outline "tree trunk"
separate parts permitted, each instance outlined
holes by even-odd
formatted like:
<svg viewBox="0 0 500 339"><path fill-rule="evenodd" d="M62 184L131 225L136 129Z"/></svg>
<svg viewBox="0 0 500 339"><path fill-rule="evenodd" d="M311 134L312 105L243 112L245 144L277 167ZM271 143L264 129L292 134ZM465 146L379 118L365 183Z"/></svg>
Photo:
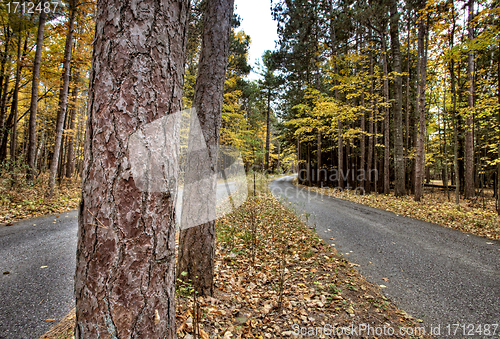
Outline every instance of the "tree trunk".
<svg viewBox="0 0 500 339"><path fill-rule="evenodd" d="M464 194L466 199L470 199L474 197L474 140L473 131L474 101L473 97L474 93L474 80L473 76L474 72L474 55L473 51L469 50L468 55L467 80L468 82L468 94L467 98L468 106L468 111L466 119L465 148L465 187ZM474 0L469 0L468 5L468 38L469 42L473 40L473 25L472 23L474 16L473 12L474 8Z"/></svg>
<svg viewBox="0 0 500 339"><path fill-rule="evenodd" d="M446 119L446 82L444 82L444 86L443 90L444 94L443 99L443 134L444 138L443 153L444 162L443 166L444 166L443 180L448 201L450 201L450 195L448 185L449 178L448 171L448 162L447 164L448 156L447 138L446 134L447 130Z"/></svg>
<svg viewBox="0 0 500 339"><path fill-rule="evenodd" d="M388 76L387 53L387 49L385 35L384 33L381 33L382 49L382 53L383 71L384 79L383 83L385 104L384 111L385 109L384 125L384 188L384 194L390 194L390 123L389 100L389 85Z"/></svg>
<svg viewBox="0 0 500 339"><path fill-rule="evenodd" d="M418 39L418 57L420 61L420 66L418 78L419 83L418 88L418 98L419 122L419 126L417 142L416 162L415 167L415 192L414 201L420 201L422 194L424 170L424 162L425 156L424 152L425 148L425 99L426 83L427 51L428 32L425 21L422 19L419 24Z"/></svg>
<svg viewBox="0 0 500 339"><path fill-rule="evenodd" d="M401 56L399 38L399 18L400 16L397 10L397 0L392 0L390 7L390 24L391 46L393 58L393 66L395 74L394 85L394 97L395 101L394 108L394 125L395 135L394 146L395 180L395 196L402 196L406 195L405 180L405 167L404 160L403 137L402 112L402 81Z"/></svg>
<svg viewBox="0 0 500 339"><path fill-rule="evenodd" d="M497 77L498 85L497 87L498 91L497 95L498 101L498 116L497 114L499 129L500 127L500 44L498 47L497 59L498 57L497 64ZM498 163L497 166L497 192L496 196L497 200L497 212L500 216L500 163ZM500 135L499 133L498 155L499 159L500 157ZM498 20L497 24L500 28L500 20Z"/></svg>
<svg viewBox="0 0 500 339"><path fill-rule="evenodd" d="M3 132L4 124L5 126L6 102L7 92L10 74L6 74L6 65L8 60L10 61L9 47L12 34L10 28L7 28L5 33L4 50L2 57L0 72L0 100L1 104L0 111L0 149L1 149Z"/></svg>
<svg viewBox="0 0 500 339"><path fill-rule="evenodd" d="M455 59L451 58L449 64L450 77L450 81L452 100L452 125L454 137L454 174L455 196L455 202L458 206L460 197L459 198L460 188L459 168L458 157L458 128L456 118L456 84L455 69L454 60ZM450 43L450 51L454 46L454 37L456 25L455 20L455 13L454 4L452 0L452 7L451 5L453 19L452 28L449 41Z"/></svg>
<svg viewBox="0 0 500 339"><path fill-rule="evenodd" d="M220 132L224 85L229 51L229 43L234 0L214 0L206 3L203 21L203 35L199 65L193 104L196 109L205 141L209 151L208 158L208 164L214 179L217 169L218 145ZM180 230L179 241L177 278L194 282L195 288L200 295L213 295L214 260L215 246L215 219L203 224L185 229ZM191 170L195 171L196 163L191 169L189 162L186 171L186 178ZM184 192L184 202L187 197ZM209 201L215 202L215 198ZM183 271L188 274L182 275Z"/></svg>
<svg viewBox="0 0 500 339"><path fill-rule="evenodd" d="M336 78L338 72L337 68L336 57L336 40L335 29L333 19L334 18L333 11L333 0L330 0L329 6L330 8L330 30L331 56L333 60L334 86L335 86L334 93L336 102L339 102L338 80ZM344 188L343 175L343 131L342 133L343 127L342 121L340 114L337 119L338 139L338 185L340 188Z"/></svg>
<svg viewBox="0 0 500 339"><path fill-rule="evenodd" d="M146 169L143 176L133 176L131 165L137 156L130 147L129 140L132 135L142 142L146 151L141 161L153 164L155 138L165 134L147 135L147 128L181 110L189 2L168 0L158 1L146 0L139 3L103 0L97 2L93 62L89 80L89 102L81 201L79 209L79 224L75 284L76 306L75 339L112 338L175 338L174 272L175 258L175 205L170 190L177 186L169 181L149 186L150 180L160 180ZM172 142L171 147L163 147L166 159L175 162L177 142ZM170 139L164 138L162 142L167 143Z"/></svg>
<svg viewBox="0 0 500 339"><path fill-rule="evenodd" d="M269 168L270 145L270 117L271 109L270 105L271 99L271 90L272 89L268 88L267 99L267 103L266 124L266 139L265 160L265 170L267 171Z"/></svg>
<svg viewBox="0 0 500 339"><path fill-rule="evenodd" d="M21 77L22 65L23 58L25 53L27 49L27 37L24 44L24 52L21 57L21 43L22 39L21 32L21 27L18 32L18 45L16 67L16 73L14 89L12 97L11 112L9 118L11 118L10 123L5 126L6 130L7 129L11 128L10 151L11 161L15 162L16 158L17 124L17 119L19 96L19 90Z"/></svg>
<svg viewBox="0 0 500 339"><path fill-rule="evenodd" d="M68 128L71 131L68 135L67 150L66 167L66 171L65 175L67 178L71 178L73 174L74 170L74 132L75 122L77 107L78 91L79 79L80 76L78 68L74 71L73 78L74 86L71 94L72 98L72 102L70 108L70 115L69 119Z"/></svg>
<svg viewBox="0 0 500 339"><path fill-rule="evenodd" d="M408 170L409 143L410 137L410 80L411 76L410 69L410 60L411 56L410 54L411 32L411 14L411 8L412 7L408 6L408 11L407 34L407 48L406 77L406 96L405 123L406 127L405 134L405 151L404 156L405 160L404 162L405 174ZM405 175L405 181L407 177L411 182L411 175ZM409 189L412 185L408 185Z"/></svg>
<svg viewBox="0 0 500 339"><path fill-rule="evenodd" d="M280 172L280 159L281 147L281 143L279 139L278 142L278 152L277 167L278 172Z"/></svg>
<svg viewBox="0 0 500 339"><path fill-rule="evenodd" d="M321 159L321 155L322 139L321 132L322 131L318 130L317 135L317 186L320 187L321 187L321 166L322 164Z"/></svg>
<svg viewBox="0 0 500 339"><path fill-rule="evenodd" d="M364 76L365 74L363 69L362 74L362 82L361 105L361 117L360 126L361 130L360 145L360 166L362 178L360 186L365 192L366 176L366 170L365 166L366 160L365 162L366 150L366 121L365 98L365 78Z"/></svg>
<svg viewBox="0 0 500 339"><path fill-rule="evenodd" d="M35 55L34 59L33 72L32 88L30 112L29 125L29 139L27 159L29 170L28 168L27 178L30 182L33 180L36 169L35 165L36 161L37 133L37 108L39 85L39 81L41 61L41 55L43 43L44 29L45 28L46 14L44 10L41 10L39 18L39 23ZM42 0L41 7L44 8L45 0Z"/></svg>
<svg viewBox="0 0 500 339"><path fill-rule="evenodd" d="M48 188L48 197L52 198L54 190L56 174L57 174L62 141L64 125L67 107L67 101L70 76L70 66L73 42L73 36L75 16L77 8L76 7L76 0L71 0L69 18L69 24L65 47L63 69L62 79L63 81L59 96L59 107L56 124L56 131L53 156L51 163L50 170Z"/></svg>
<svg viewBox="0 0 500 339"><path fill-rule="evenodd" d="M380 172L378 166L378 154L377 150L378 138L377 133L378 135L378 123L376 122L378 117L378 98L375 98L374 114L373 115L375 120L374 125L374 133L373 137L374 141L374 157L373 155L374 161L374 166L373 166L377 171L377 173L374 179L374 189L376 193L379 193L378 185L379 183L379 174Z"/></svg>
<svg viewBox="0 0 500 339"><path fill-rule="evenodd" d="M375 80L373 77L373 49L370 45L369 58L369 68L370 88L370 103L368 127L368 132L369 134L368 145L367 166L365 176L368 180L368 185L365 185L365 189L369 192L371 191L371 180L372 182L371 173L373 161L373 151L374 143L373 145L374 121L375 106L374 103L374 86ZM369 28L368 39L371 44L372 36L372 32Z"/></svg>

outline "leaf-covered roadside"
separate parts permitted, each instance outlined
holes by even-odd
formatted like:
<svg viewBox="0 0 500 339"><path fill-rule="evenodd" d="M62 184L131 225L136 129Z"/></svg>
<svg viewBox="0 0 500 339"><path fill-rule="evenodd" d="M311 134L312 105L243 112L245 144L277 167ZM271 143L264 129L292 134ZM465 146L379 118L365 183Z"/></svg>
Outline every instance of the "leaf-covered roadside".
<svg viewBox="0 0 500 339"><path fill-rule="evenodd" d="M45 197L47 186L47 175L42 174L35 182L35 184L31 185L21 181L14 183L11 182L11 178L4 176L0 177L0 224L10 224L13 222L51 214L56 214L75 209L77 208L80 198L81 193L80 178L75 178L71 180L65 179L61 185L56 186L52 200Z"/></svg>
<svg viewBox="0 0 500 339"><path fill-rule="evenodd" d="M270 195L266 194L249 200L233 213L218 219L217 228L216 273L214 298L197 298L200 309L200 338L268 338L295 337L293 325L297 325L301 328L322 328L326 325L340 327L363 324L375 327L391 327L396 329L396 338L400 327L423 326L403 311L399 310L381 294L380 288L369 283L354 269L354 265L339 256L334 248L326 244L301 221L298 217ZM177 301L177 330L179 338L192 338L197 321L193 321L194 302L192 297L186 297L186 286L177 286L181 293ZM316 333L313 338L330 337Z"/></svg>
<svg viewBox="0 0 500 339"><path fill-rule="evenodd" d="M466 201L460 203L459 208L452 202L444 201L438 196L428 195L424 196L420 202L415 202L411 196L397 197L392 195L376 194L372 194L360 195L350 190L341 191L337 189L312 187L297 184L295 179L294 184L306 189L323 194L347 200L392 212L401 215L437 224L491 239L500 240L500 218L494 209L494 204L485 209L476 207Z"/></svg>

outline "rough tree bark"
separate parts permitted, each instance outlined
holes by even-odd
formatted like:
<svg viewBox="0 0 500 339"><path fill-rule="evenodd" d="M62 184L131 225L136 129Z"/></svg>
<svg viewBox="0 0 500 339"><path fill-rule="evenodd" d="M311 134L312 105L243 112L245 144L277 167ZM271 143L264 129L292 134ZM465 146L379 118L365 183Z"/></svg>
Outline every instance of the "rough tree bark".
<svg viewBox="0 0 500 339"><path fill-rule="evenodd" d="M403 137L402 112L402 81L401 56L399 38L399 18L400 16L397 10L397 0L392 0L390 7L390 24L391 46L393 58L393 68L395 73L394 84L394 97L395 101L394 106L394 128L395 132L394 147L395 185L395 196L402 196L406 195L405 182L405 167L404 160Z"/></svg>
<svg viewBox="0 0 500 339"><path fill-rule="evenodd" d="M154 136L150 137L145 133L148 126L181 110L189 0L134 1L100 0L97 4L93 62L89 80L89 101L81 200L79 211L79 224L75 284L76 306L75 339L114 338L175 338L174 276L175 254L174 242L175 232L175 207L172 195L166 190L158 191L149 181L157 178L148 172L142 177L134 177L131 169L132 157L138 157L130 150L129 139L134 134L145 143L146 155L153 153ZM175 156L174 151L164 146L165 156ZM160 183L168 189L172 188L168 180Z"/></svg>
<svg viewBox="0 0 500 339"><path fill-rule="evenodd" d="M196 110L205 141L209 151L209 164L211 173L215 174L217 169L218 145L220 131L224 84L226 73L231 25L231 19L233 14L234 0L213 0L206 3L203 21L203 33L201 51L193 105ZM179 236L177 278L191 281L200 295L213 295L215 236L215 219L201 225L181 230ZM183 271L188 274L182 275Z"/></svg>
<svg viewBox="0 0 500 339"><path fill-rule="evenodd" d="M469 199L473 198L475 194L474 189L474 140L473 131L474 89L474 52L469 49L468 56L467 74L468 90L467 98L468 106L468 111L466 121L465 146L465 185L464 190L465 198ZM474 0L469 0L468 5L468 40L472 41L474 37L473 32L473 26L472 22L474 17Z"/></svg>
<svg viewBox="0 0 500 339"><path fill-rule="evenodd" d="M56 123L56 134L54 144L54 148L53 157L51 162L48 186L48 194L49 198L52 198L54 190L56 176L58 169L63 133L65 119L67 107L67 101L70 77L70 66L73 42L73 36L75 16L77 8L77 0L71 0L69 8L68 32L66 38L63 67L62 81L63 81L59 96L59 108Z"/></svg>
<svg viewBox="0 0 500 339"><path fill-rule="evenodd" d="M34 178L34 174L36 170L35 164L36 160L37 132L37 105L38 99L39 81L41 61L41 55L43 43L44 29L45 28L46 14L44 10L41 10L39 18L39 23L33 69L33 73L32 88L28 137L29 135L28 153L27 159L29 170L28 168L27 179L31 182ZM44 8L45 1L42 0L41 7Z"/></svg>

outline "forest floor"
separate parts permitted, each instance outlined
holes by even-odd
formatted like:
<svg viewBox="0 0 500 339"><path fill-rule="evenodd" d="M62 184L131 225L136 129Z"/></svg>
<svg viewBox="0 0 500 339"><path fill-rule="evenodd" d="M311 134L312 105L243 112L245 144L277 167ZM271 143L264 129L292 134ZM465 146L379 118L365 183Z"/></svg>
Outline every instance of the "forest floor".
<svg viewBox="0 0 500 339"><path fill-rule="evenodd" d="M420 320L415 319L397 307L381 293L382 286L372 285L360 275L352 264L337 254L336 249L322 241L295 213L284 206L268 193L264 192L247 200L243 205L230 214L218 218L215 272L215 292L213 297L194 299L191 284L179 283L176 288L176 309L177 333L179 338L190 339L195 338L195 331L199 328L197 338L261 338L304 337L319 338L334 337L343 338L354 337L377 338L429 338L429 334L417 335L424 327ZM39 339L73 338L74 311ZM195 308L199 317L195 317ZM296 332L304 335L295 336Z"/></svg>
<svg viewBox="0 0 500 339"><path fill-rule="evenodd" d="M450 190L450 201L448 201L447 195L443 189L426 187L422 198L420 202L415 202L412 196L397 197L390 195L371 193L363 195L357 194L351 190L345 190L341 191L337 189L312 187L297 184L296 178L293 183L300 187L314 191L323 194L347 200L392 212L398 215L402 215L416 219L438 224L446 227L455 229L491 239L500 240L500 217L496 211L495 200L491 197L483 199L481 196L471 200L465 200L461 199L459 205L454 204L454 191Z"/></svg>
<svg viewBox="0 0 500 339"><path fill-rule="evenodd" d="M52 214L56 214L75 209L77 208L81 193L81 182L80 178L64 179L60 185L56 185L52 199L48 199L46 196L47 191L48 173L42 174L36 179L34 184L28 184L23 177L12 175L0 175L0 225L5 224L9 225L16 221Z"/></svg>

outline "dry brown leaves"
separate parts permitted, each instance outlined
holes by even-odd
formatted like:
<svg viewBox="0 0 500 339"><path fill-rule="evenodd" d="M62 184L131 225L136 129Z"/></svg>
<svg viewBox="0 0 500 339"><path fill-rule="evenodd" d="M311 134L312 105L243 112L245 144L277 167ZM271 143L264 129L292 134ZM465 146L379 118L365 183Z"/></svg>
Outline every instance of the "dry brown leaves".
<svg viewBox="0 0 500 339"><path fill-rule="evenodd" d="M337 255L336 250L323 242L290 211L269 195L262 195L248 201L232 214L218 219L217 234L215 293L213 298L199 298L200 315L201 337L220 338L260 338L303 337L295 335L297 326L301 329L354 326L363 325L396 328L396 334L390 338L398 337L398 327L418 326L418 322L403 311L399 310L381 294L379 287L369 283L354 269L354 265ZM177 315L178 337L183 338L193 338L193 314L194 306L193 297L177 297ZM313 338L335 337L317 333L303 336Z"/></svg>
<svg viewBox="0 0 500 339"><path fill-rule="evenodd" d="M81 193L80 178L73 178L72 180L64 179L61 185L56 185L54 192L54 197L51 199L46 198L45 195L47 189L48 175L43 173L36 181L34 185L25 185L17 184L13 185L4 177L0 178L0 224L10 224L16 221L52 214L57 214L77 208L80 198Z"/></svg>

